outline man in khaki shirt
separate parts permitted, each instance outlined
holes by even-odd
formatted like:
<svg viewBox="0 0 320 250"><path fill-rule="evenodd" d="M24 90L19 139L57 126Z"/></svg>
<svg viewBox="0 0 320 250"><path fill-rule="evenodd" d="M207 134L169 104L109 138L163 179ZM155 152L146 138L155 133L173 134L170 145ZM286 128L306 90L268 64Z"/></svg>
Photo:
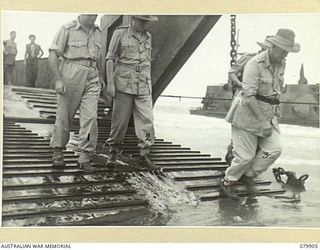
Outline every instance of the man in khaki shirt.
<svg viewBox="0 0 320 250"><path fill-rule="evenodd" d="M101 30L94 23L98 15L90 15L80 14L78 19L68 23L61 28L56 35L49 49L49 64L55 79L55 85L58 96L58 102L55 125L50 145L53 149L53 166L65 166L62 152L69 140L70 129L76 112L79 108L80 113L79 118L80 127L79 136L79 142L78 146L81 151L78 161L80 168L91 171L90 156L94 151L96 147L98 134L97 115L98 102L101 86L104 82L100 76L100 51L102 46L101 41ZM58 57L63 59L58 68Z"/></svg>
<svg viewBox="0 0 320 250"><path fill-rule="evenodd" d="M146 16L132 16L132 23L128 26L119 27L114 33L112 37L106 59L107 59L106 69L107 75L107 96L114 98L111 129L110 136L106 143L111 149L111 157L109 161L109 165L114 165L127 130L129 119L133 113L136 134L139 140L140 153L143 164L150 168L155 169L155 167L151 160L149 155L151 146L155 140L155 136L153 120L152 86L151 83L151 60L152 38L150 33L146 31L146 24L150 21L157 21L158 17Z"/></svg>
<svg viewBox="0 0 320 250"><path fill-rule="evenodd" d="M228 76L229 80L227 85L226 83L226 92L230 83L231 83L231 85L233 97L237 95L242 88L243 71L244 71L245 66L249 61L253 57L269 48L272 44L266 40L272 36L267 36L265 40L262 42L257 42L257 44L262 48L256 53L246 53L241 56L230 69L228 72ZM230 165L233 158L233 147L232 140L231 142L228 146L227 151L227 153L225 157L227 163Z"/></svg>
<svg viewBox="0 0 320 250"><path fill-rule="evenodd" d="M285 65L284 60L289 52L298 52L300 49L300 45L294 42L295 35L293 31L288 29L279 29L276 35L267 39L272 45L269 49L253 57L246 65L244 71L242 89L233 101L230 109L225 119L232 124L232 138L234 146L234 157L231 163L231 166L226 169L225 176L221 183L221 192L232 199L239 199L239 197L232 186L239 181L245 185L250 193L257 194L258 190L253 185L253 179L265 171L277 160L281 153L280 134L278 123L278 109L280 94L284 88L284 71Z"/></svg>
<svg viewBox="0 0 320 250"><path fill-rule="evenodd" d="M16 61L17 49L17 45L14 41L16 37L16 32L11 30L10 35L10 39L8 40L4 40L3 43L4 47L3 56L3 64L4 80L4 84L11 85L13 81L13 77Z"/></svg>

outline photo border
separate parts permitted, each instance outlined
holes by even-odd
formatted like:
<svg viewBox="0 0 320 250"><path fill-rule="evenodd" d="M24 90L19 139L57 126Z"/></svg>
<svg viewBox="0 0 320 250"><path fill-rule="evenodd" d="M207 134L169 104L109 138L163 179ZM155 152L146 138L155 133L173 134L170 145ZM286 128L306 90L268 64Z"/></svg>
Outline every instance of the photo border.
<svg viewBox="0 0 320 250"><path fill-rule="evenodd" d="M138 242L196 242L237 243L235 242L253 243L284 242L291 243L320 242L320 229L274 228L252 228L210 227L79 227L57 228L40 227L30 228L0 228L0 242L21 242L28 243L32 242L65 243L86 243L129 242L133 243ZM169 1L153 0L122 0L120 5L118 0L65 0L1 0L1 10L33 11L50 12L72 12L123 14L180 14L184 15L191 14L259 14L315 13L320 14L320 0L311 0L304 1L298 0L227 0L173 0ZM2 114L2 101L0 107ZM2 97L2 87L0 91Z"/></svg>

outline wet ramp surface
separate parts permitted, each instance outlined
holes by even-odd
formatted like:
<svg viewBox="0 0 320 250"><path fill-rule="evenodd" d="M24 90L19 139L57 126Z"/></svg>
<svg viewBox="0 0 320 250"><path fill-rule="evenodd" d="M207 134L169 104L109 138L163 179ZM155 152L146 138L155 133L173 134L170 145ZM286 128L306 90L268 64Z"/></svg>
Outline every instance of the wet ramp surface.
<svg viewBox="0 0 320 250"><path fill-rule="evenodd" d="M12 91L39 112L39 117L30 119L20 119L6 116L3 129L3 199L2 216L3 226L37 226L41 225L50 226L79 225L165 225L170 218L170 214L176 205L197 207L199 203L216 200L225 198L219 193L219 184L227 165L221 158L211 156L158 138L151 150L151 156L154 163L162 169L160 174L151 173L146 169L135 166L135 158L139 153L137 145L138 141L134 133L134 127L129 127L124 142L123 155L128 164L112 169L108 168L100 161L95 162L96 170L89 172L84 172L77 167L77 157L76 147L69 147L64 153L66 165L64 168L53 168L51 160L53 150L49 147L50 137L50 130L46 136L39 132L39 128L45 123L52 124L55 118L56 96L53 91L40 89L22 88L13 88ZM99 102L98 117L99 130L98 147L100 148L109 135L110 123L110 114L106 115L104 103ZM272 189L270 181L256 180L256 187L261 190L261 195L271 195L285 192L284 190ZM79 129L77 115L72 130L75 139ZM238 193L244 196L248 195L244 186L238 185Z"/></svg>

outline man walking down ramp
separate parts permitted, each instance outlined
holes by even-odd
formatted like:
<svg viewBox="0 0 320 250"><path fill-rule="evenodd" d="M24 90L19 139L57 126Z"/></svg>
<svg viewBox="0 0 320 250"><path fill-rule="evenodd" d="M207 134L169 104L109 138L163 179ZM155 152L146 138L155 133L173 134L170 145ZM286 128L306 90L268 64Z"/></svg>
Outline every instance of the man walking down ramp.
<svg viewBox="0 0 320 250"><path fill-rule="evenodd" d="M266 40L272 36L267 36L265 40L262 42L257 42L257 44L262 48L256 53L246 53L240 57L230 69L228 73L228 84L224 85L224 89L226 85L226 91L228 88L228 86L231 82L231 86L233 97L233 98L237 98L237 95L242 88L242 83L243 73L245 66L251 58L264 51L269 48L272 44ZM232 140L231 142L228 146L227 153L225 157L226 161L230 167L233 156L233 147ZM235 102L232 104L234 105L237 103Z"/></svg>
<svg viewBox="0 0 320 250"><path fill-rule="evenodd" d="M145 15L143 16L132 16L132 20L131 25L119 27L115 32L112 37L106 59L107 59L106 71L107 73L107 96L114 98L111 129L109 139L105 142L110 148L111 156L108 162L108 166L114 166L118 154L121 149L121 145L125 136L131 115L133 114L136 135L139 139L140 154L140 158L145 166L151 169L156 169L149 156L151 146L155 140L152 96L151 73L151 62L152 38L150 33L145 30L146 26L149 21L157 21L158 17Z"/></svg>
<svg viewBox="0 0 320 250"><path fill-rule="evenodd" d="M85 170L91 170L90 157L96 147L98 134L97 115L98 102L100 91L100 84L103 84L102 78L99 79L99 62L101 45L101 31L99 27L94 25L97 15L87 15L81 14L77 19L63 26L56 35L50 48L49 59L50 67L54 74L56 86L56 90L58 94L58 105L56 115L56 120L50 146L53 148L53 166L65 166L62 151L69 140L70 128L76 112L79 108L80 113L79 124L80 122L79 141L80 156L78 160L79 166ZM62 57L61 65L58 70L58 57Z"/></svg>
<svg viewBox="0 0 320 250"><path fill-rule="evenodd" d="M250 193L257 194L258 190L253 186L253 179L265 171L277 160L281 153L280 134L278 122L279 114L279 100L281 91L284 89L284 69L285 65L284 60L289 52L298 52L300 49L300 45L294 42L295 35L293 31L288 29L279 29L276 35L267 39L272 45L270 48L252 58L246 65L244 70L242 90L238 94L240 100L234 99L234 102L227 114L226 120L232 124L232 139L234 147L234 157L231 163L231 166L227 168L224 178L221 183L221 192L232 199L239 199L239 197L232 187L239 181L245 185Z"/></svg>

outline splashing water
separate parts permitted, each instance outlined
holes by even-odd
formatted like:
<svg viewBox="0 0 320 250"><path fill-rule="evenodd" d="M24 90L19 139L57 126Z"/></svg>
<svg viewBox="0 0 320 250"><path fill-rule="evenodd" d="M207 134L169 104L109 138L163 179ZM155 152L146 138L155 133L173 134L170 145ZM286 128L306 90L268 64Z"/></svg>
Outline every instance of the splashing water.
<svg viewBox="0 0 320 250"><path fill-rule="evenodd" d="M184 187L179 185L170 178L162 178L154 174L147 172L142 172L140 173L132 173L128 174L127 181L129 183L135 188L138 193L144 197L149 203L152 210L156 212L169 215L175 212L173 208L178 205L183 206L197 206L198 202L196 198L192 192L188 192Z"/></svg>

